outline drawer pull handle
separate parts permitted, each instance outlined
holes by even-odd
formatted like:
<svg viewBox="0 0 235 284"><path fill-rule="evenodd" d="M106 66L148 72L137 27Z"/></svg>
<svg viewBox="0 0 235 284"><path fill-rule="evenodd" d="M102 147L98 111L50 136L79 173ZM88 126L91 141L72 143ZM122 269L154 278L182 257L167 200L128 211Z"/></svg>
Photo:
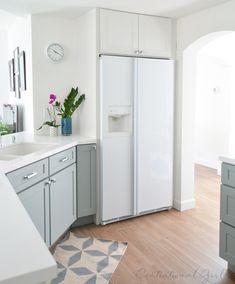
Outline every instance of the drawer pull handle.
<svg viewBox="0 0 235 284"><path fill-rule="evenodd" d="M228 170L228 180L230 180L230 170Z"/></svg>
<svg viewBox="0 0 235 284"><path fill-rule="evenodd" d="M29 174L25 176L24 175L24 179L27 179L28 180L36 176L37 174L38 173L34 172Z"/></svg>
<svg viewBox="0 0 235 284"><path fill-rule="evenodd" d="M69 158L67 157L65 157L61 159L60 162L65 162L69 160Z"/></svg>

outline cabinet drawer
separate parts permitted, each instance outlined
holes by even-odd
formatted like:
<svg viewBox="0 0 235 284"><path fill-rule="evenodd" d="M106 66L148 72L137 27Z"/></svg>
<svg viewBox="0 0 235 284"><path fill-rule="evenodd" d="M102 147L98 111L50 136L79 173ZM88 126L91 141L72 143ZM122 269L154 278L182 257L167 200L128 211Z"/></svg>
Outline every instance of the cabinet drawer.
<svg viewBox="0 0 235 284"><path fill-rule="evenodd" d="M52 156L49 159L49 165L50 175L55 173L72 164L75 162L75 147L69 149Z"/></svg>
<svg viewBox="0 0 235 284"><path fill-rule="evenodd" d="M235 228L226 224L222 222L220 224L220 257L229 262L230 264L235 265Z"/></svg>
<svg viewBox="0 0 235 284"><path fill-rule="evenodd" d="M17 193L24 189L31 186L36 183L48 177L48 159L44 159L29 165L7 174L7 176L9 180Z"/></svg>
<svg viewBox="0 0 235 284"><path fill-rule="evenodd" d="M226 163L222 163L222 172L221 176L222 184L227 185L234 187L235 187L235 165L228 164Z"/></svg>
<svg viewBox="0 0 235 284"><path fill-rule="evenodd" d="M221 199L220 216L221 220L230 225L235 227L235 188L230 187L222 185L221 186Z"/></svg>

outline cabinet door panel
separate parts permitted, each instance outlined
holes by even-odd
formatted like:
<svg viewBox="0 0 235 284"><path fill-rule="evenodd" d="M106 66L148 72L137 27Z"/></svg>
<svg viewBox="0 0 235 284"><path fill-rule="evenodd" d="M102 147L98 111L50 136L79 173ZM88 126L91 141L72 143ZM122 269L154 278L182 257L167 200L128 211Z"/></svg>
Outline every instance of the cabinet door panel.
<svg viewBox="0 0 235 284"><path fill-rule="evenodd" d="M235 187L235 165L228 164L226 163L222 163L222 174L221 176L222 184L227 185L233 187Z"/></svg>
<svg viewBox="0 0 235 284"><path fill-rule="evenodd" d="M127 55L134 55L138 48L138 15L134 14L126 13L122 12L105 10L101 9L100 12L100 53L124 54Z"/></svg>
<svg viewBox="0 0 235 284"><path fill-rule="evenodd" d="M152 16L139 15L139 49L140 55L145 56L162 57L171 58L171 26L172 24L170 19Z"/></svg>
<svg viewBox="0 0 235 284"><path fill-rule="evenodd" d="M77 179L78 185L77 183L78 193L78 217L82 217L96 214L96 145L85 145L83 146L78 146L77 149Z"/></svg>
<svg viewBox="0 0 235 284"><path fill-rule="evenodd" d="M220 216L221 220L230 225L235 227L235 188L230 187L223 185L221 185L221 199Z"/></svg>
<svg viewBox="0 0 235 284"><path fill-rule="evenodd" d="M37 184L18 194L18 196L20 199L35 226L44 240L45 240L45 208L44 204L45 190L45 181L43 181Z"/></svg>
<svg viewBox="0 0 235 284"><path fill-rule="evenodd" d="M226 224L222 222L220 224L220 257L228 261L231 265L235 265L235 228Z"/></svg>
<svg viewBox="0 0 235 284"><path fill-rule="evenodd" d="M50 189L50 199L51 231L51 244L53 244L69 227L76 219L76 165L74 164L56 174L51 177L52 183Z"/></svg>

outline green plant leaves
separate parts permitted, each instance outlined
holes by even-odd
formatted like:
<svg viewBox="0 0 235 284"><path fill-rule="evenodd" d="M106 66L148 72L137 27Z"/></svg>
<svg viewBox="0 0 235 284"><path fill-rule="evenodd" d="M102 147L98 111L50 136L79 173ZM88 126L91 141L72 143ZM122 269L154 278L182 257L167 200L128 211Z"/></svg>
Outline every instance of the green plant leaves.
<svg viewBox="0 0 235 284"><path fill-rule="evenodd" d="M58 115L62 116L62 118L71 117L75 111L85 99L85 95L83 93L80 97L79 95L78 86L76 89L74 88L73 87L68 95L65 99L63 104L63 108L60 102L56 101L55 105L57 112L58 110Z"/></svg>

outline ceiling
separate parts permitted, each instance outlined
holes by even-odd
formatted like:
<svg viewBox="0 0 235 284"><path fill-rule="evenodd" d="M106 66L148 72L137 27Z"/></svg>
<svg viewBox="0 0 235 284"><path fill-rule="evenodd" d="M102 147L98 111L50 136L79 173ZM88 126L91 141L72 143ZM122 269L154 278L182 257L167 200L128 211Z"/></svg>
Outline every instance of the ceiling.
<svg viewBox="0 0 235 284"><path fill-rule="evenodd" d="M120 10L138 13L149 14L170 17L177 18L215 5L229 1L227 0L0 0L0 9L10 12L14 14L21 15L32 13L60 12L62 11L74 14L74 11L78 13L84 12L84 10L95 7L99 7Z"/></svg>

